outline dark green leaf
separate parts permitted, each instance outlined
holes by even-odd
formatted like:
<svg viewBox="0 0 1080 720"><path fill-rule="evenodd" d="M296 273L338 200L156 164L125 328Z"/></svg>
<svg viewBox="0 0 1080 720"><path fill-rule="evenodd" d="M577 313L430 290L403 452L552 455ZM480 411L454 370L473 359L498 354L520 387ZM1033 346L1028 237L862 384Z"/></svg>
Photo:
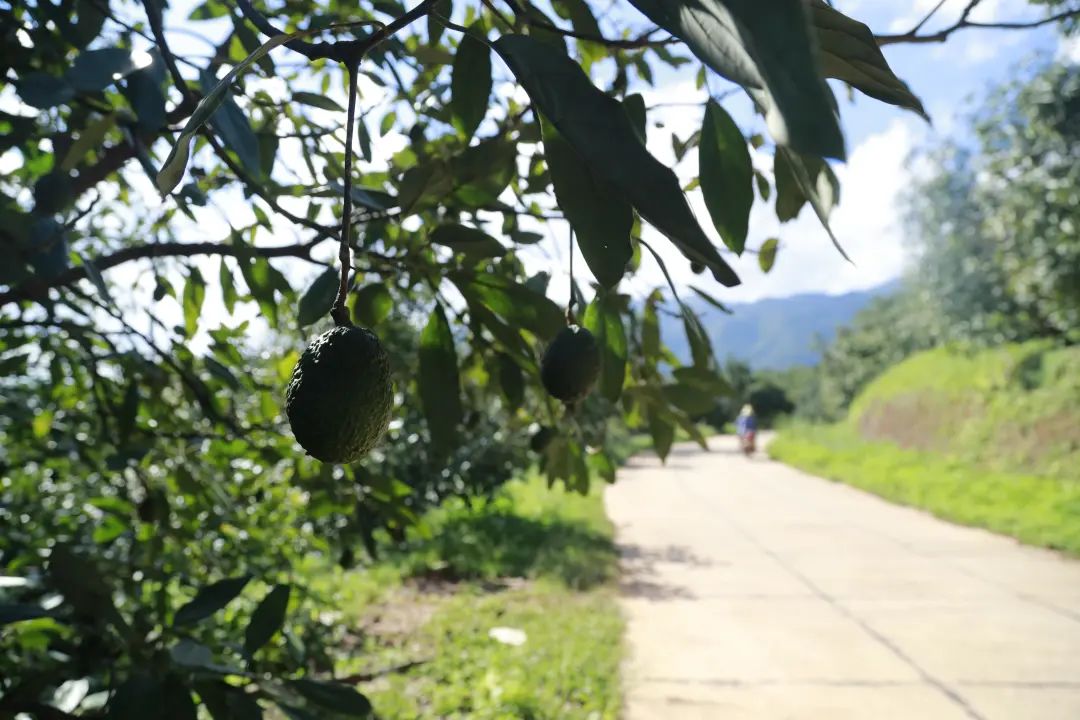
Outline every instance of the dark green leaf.
<svg viewBox="0 0 1080 720"><path fill-rule="evenodd" d="M825 161L821 159L801 156L783 147L777 147L777 156L783 159L783 164L802 197L810 204L834 246L846 260L850 260L829 225L828 218L834 206L839 200L839 183L834 173ZM778 203L779 207L779 175L778 177Z"/></svg>
<svg viewBox="0 0 1080 720"><path fill-rule="evenodd" d="M162 689L162 695L157 706L159 710L153 714L162 720L197 720L198 716L196 706L191 696L191 691L176 674L169 674L165 679Z"/></svg>
<svg viewBox="0 0 1080 720"><path fill-rule="evenodd" d="M703 198L715 225L726 245L740 255L745 246L751 208L753 201L753 168L746 142L737 125L720 105L711 100L707 103L701 135L699 157L700 181Z"/></svg>
<svg viewBox="0 0 1080 720"><path fill-rule="evenodd" d="M297 103L325 110L340 112L345 112L345 109L333 99L326 96L314 93L301 91L296 91L292 93L292 100Z"/></svg>
<svg viewBox="0 0 1080 720"><path fill-rule="evenodd" d="M354 319L359 325L370 328L376 326L388 317L393 308L393 298L384 284L374 283L364 287L355 293L352 309Z"/></svg>
<svg viewBox="0 0 1080 720"><path fill-rule="evenodd" d="M458 428L463 416L458 361L452 333L441 305L436 305L420 336L418 389L434 447L444 451L454 448L458 435Z"/></svg>
<svg viewBox="0 0 1080 720"><path fill-rule="evenodd" d="M550 123L544 119L542 123L545 155L557 201L575 231L578 245L592 273L600 285L609 289L614 288L622 278L631 255L630 233L633 223L632 207L611 184L594 174L590 168Z"/></svg>
<svg viewBox="0 0 1080 720"><path fill-rule="evenodd" d="M818 44L823 70L826 76L843 81L875 99L912 110L925 119L929 120L921 102L903 81L894 74L883 54L871 30L864 24L845 15L821 0L809 0L812 23L817 32Z"/></svg>
<svg viewBox="0 0 1080 720"><path fill-rule="evenodd" d="M626 96L623 100L623 105L642 144L647 144L647 114L644 99L641 94L636 93Z"/></svg>
<svg viewBox="0 0 1080 720"><path fill-rule="evenodd" d="M627 363L627 339L620 315L613 296L605 294L598 294L585 310L583 326L593 334L601 350L601 371L598 385L600 393L612 402L617 401L620 397L625 380Z"/></svg>
<svg viewBox="0 0 1080 720"><path fill-rule="evenodd" d="M498 353L497 358L498 379L503 395L507 402L507 407L512 410L520 408L524 402L525 387L523 373L517 363L508 354Z"/></svg>
<svg viewBox="0 0 1080 720"><path fill-rule="evenodd" d="M243 690L222 681L201 681L196 684L196 689L203 704L207 709L214 720L261 720L263 716L262 710L254 698Z"/></svg>
<svg viewBox="0 0 1080 720"><path fill-rule="evenodd" d="M205 295L205 282L198 268L191 267L185 284L182 299L185 331L188 337L192 337L196 331Z"/></svg>
<svg viewBox="0 0 1080 720"><path fill-rule="evenodd" d="M517 145L498 136L467 148L461 155L454 158L450 164L450 174L452 179L454 196L463 203L474 206L496 203L499 196L517 174L516 160L517 156Z"/></svg>
<svg viewBox="0 0 1080 720"><path fill-rule="evenodd" d="M138 673L129 677L119 685L109 703L108 709L107 720L144 720L148 708L160 707L162 702L163 684L161 680L142 673Z"/></svg>
<svg viewBox="0 0 1080 720"><path fill-rule="evenodd" d="M288 682L290 686L306 699L313 703L342 716L364 718L369 717L372 711L372 706L366 697L358 692L351 686L337 683L316 681L305 678Z"/></svg>
<svg viewBox="0 0 1080 720"><path fill-rule="evenodd" d="M487 112L492 85L492 62L489 48L483 42L473 37L472 32L483 36L484 30L482 23L477 22L470 27L471 32L463 35L454 58L451 80L451 97L450 108L455 128L467 139L472 137Z"/></svg>
<svg viewBox="0 0 1080 720"><path fill-rule="evenodd" d="M616 466L609 455L602 451L588 453L587 460L588 467L608 483L614 483L616 479Z"/></svg>
<svg viewBox="0 0 1080 720"><path fill-rule="evenodd" d="M474 259L504 256L506 250L497 240L481 230L457 224L449 224L437 227L429 236L431 242L451 248L456 252L460 252Z"/></svg>
<svg viewBox="0 0 1080 720"><path fill-rule="evenodd" d="M24 75L16 84L16 89L21 99L30 106L41 109L46 109L69 102L75 96L75 90L66 79L39 72L34 72Z"/></svg>
<svg viewBox="0 0 1080 720"><path fill-rule="evenodd" d="M716 396L732 394L732 390L729 384L713 370L702 367L682 367L674 369L672 374L679 383L700 388L705 392Z"/></svg>
<svg viewBox="0 0 1080 720"><path fill-rule="evenodd" d="M0 604L0 629L6 625L27 620L32 620L49 616L49 612L37 605L25 604Z"/></svg>
<svg viewBox="0 0 1080 720"><path fill-rule="evenodd" d="M845 150L832 96L821 74L815 43L804 0L772 0L767 13L753 0L630 0L633 4L653 21L687 43L696 56L719 74L749 89L766 114L773 134L780 143L787 144L801 152L843 159Z"/></svg>
<svg viewBox="0 0 1080 720"><path fill-rule="evenodd" d="M301 328L310 325L327 315L331 310L339 288L340 274L336 268L329 268L316 278L300 298L298 305L297 320Z"/></svg>
<svg viewBox="0 0 1080 720"><path fill-rule="evenodd" d="M147 66L139 69L129 75L124 86L124 93L136 114L139 127L147 131L158 131L167 123L166 98L162 86L165 75L164 63L157 50L153 48L150 52L152 62Z"/></svg>
<svg viewBox="0 0 1080 720"><path fill-rule="evenodd" d="M177 610L173 619L173 627L179 627L196 623L209 617L222 608L239 595L251 579L250 574L219 581L200 589L192 600Z"/></svg>
<svg viewBox="0 0 1080 720"><path fill-rule="evenodd" d="M474 278L457 275L451 277L467 299L474 303L479 303L515 327L527 329L545 341L550 341L565 324L563 312L547 297L524 286L504 280L494 275L486 275Z"/></svg>
<svg viewBox="0 0 1080 720"><path fill-rule="evenodd" d="M245 114L231 97L231 92L227 90L224 94L209 120L210 126L221 138L226 149L235 153L247 171L257 178L262 177L259 146L256 136ZM201 80L204 92L209 96L214 90L216 79L208 73L203 73Z"/></svg>
<svg viewBox="0 0 1080 720"><path fill-rule="evenodd" d="M76 4L77 18L72 30L72 41L75 46L82 49L99 35L105 20L105 15L102 11L102 7L108 8L108 3L97 4L92 0L77 0Z"/></svg>
<svg viewBox="0 0 1080 720"><path fill-rule="evenodd" d="M778 249L779 240L775 238L770 238L764 242L759 250L758 259L759 265L762 271L766 273L770 272L775 262Z"/></svg>
<svg viewBox="0 0 1080 720"><path fill-rule="evenodd" d="M668 402L674 405L691 416L699 416L709 412L715 407L716 401L715 397L705 392L699 387L682 383L666 384L663 388L663 393Z"/></svg>
<svg viewBox="0 0 1080 720"><path fill-rule="evenodd" d="M77 92L98 92L115 83L118 79L128 75L136 69L130 50L118 48L106 48L81 52L77 55L72 66L64 76Z"/></svg>
<svg viewBox="0 0 1080 720"><path fill-rule="evenodd" d="M256 608L245 631L244 650L249 657L260 649L280 630L284 623L291 590L290 585L276 585L264 598Z"/></svg>
<svg viewBox="0 0 1080 720"><path fill-rule="evenodd" d="M674 441L675 431L674 424L668 420L660 410L651 405L647 410L647 420L655 451L662 461L666 460Z"/></svg>
<svg viewBox="0 0 1080 720"><path fill-rule="evenodd" d="M776 200L775 209L778 220L782 222L787 222L797 217L803 206L807 201L800 185L797 181L790 163L788 154L781 152L779 147L774 157L774 181L776 192Z"/></svg>
<svg viewBox="0 0 1080 720"><path fill-rule="evenodd" d="M599 91L576 63L537 39L516 35L504 35L494 44L537 107L594 171L617 187L643 217L671 239L686 257L709 266L717 280L727 285L736 285L739 279L719 254L697 222L673 172L650 155L638 137L628 114L621 103Z"/></svg>
<svg viewBox="0 0 1080 720"><path fill-rule="evenodd" d="M575 32L593 37L601 37L602 34L596 19L585 0L552 0L552 7L561 18L570 20Z"/></svg>

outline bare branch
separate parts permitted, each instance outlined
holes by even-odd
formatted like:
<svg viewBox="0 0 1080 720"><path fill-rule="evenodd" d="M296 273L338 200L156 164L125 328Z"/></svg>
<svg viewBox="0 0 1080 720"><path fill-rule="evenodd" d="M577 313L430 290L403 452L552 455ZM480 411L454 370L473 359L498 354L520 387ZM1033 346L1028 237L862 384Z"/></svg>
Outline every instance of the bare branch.
<svg viewBox="0 0 1080 720"><path fill-rule="evenodd" d="M978 29L999 29L1006 30L1031 29L1075 18L1080 18L1080 9L1067 10L1037 20L1005 22L981 22L968 20L971 12L982 0L971 0L959 19L952 25L932 33L918 35L918 31L922 26L922 22L912 30L902 34L884 35L875 35L878 45L937 43L945 42L951 35L958 31L971 28Z"/></svg>

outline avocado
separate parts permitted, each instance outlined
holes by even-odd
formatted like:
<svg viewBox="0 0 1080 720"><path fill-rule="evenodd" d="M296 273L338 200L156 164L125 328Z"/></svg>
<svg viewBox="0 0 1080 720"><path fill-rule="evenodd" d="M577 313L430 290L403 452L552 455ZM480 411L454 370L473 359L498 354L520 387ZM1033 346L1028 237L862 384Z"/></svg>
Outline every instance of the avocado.
<svg viewBox="0 0 1080 720"><path fill-rule="evenodd" d="M328 463L351 463L361 458L377 444L389 425L393 403L393 390L388 356L377 336L365 328L343 326L334 328L315 339L306 349L295 366L291 380L286 390L286 412L295 438L311 456Z"/></svg>
<svg viewBox="0 0 1080 720"><path fill-rule="evenodd" d="M573 404L585 398L593 388L600 374L601 358L599 347L592 333L577 325L569 325L561 330L546 350L541 363L541 381L550 395L568 404Z"/></svg>

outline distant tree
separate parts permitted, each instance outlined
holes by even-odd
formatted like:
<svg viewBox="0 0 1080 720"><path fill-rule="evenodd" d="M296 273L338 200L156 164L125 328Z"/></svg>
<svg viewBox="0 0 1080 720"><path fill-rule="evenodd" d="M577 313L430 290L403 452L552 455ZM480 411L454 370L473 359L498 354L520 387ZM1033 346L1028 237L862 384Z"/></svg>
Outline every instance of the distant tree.
<svg viewBox="0 0 1080 720"><path fill-rule="evenodd" d="M1051 65L994 91L970 121L974 145L956 139L937 149L930 158L930 169L908 194L909 229L919 255L910 276L911 287L927 310L927 319L941 339L991 344L1034 337L1052 337L1070 341L1080 340L1080 75L1076 67Z"/></svg>

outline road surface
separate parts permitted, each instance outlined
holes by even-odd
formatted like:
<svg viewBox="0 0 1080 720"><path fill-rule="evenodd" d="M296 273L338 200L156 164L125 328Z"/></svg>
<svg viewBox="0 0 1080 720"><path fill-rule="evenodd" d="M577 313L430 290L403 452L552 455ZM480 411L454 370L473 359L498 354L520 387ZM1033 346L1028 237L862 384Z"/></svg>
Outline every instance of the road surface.
<svg viewBox="0 0 1080 720"><path fill-rule="evenodd" d="M620 600L629 625L625 720L748 719L859 720L1080 720L1080 563L982 531L955 526L918 511L892 505L869 494L805 474L761 457L743 459L730 438L712 439L714 452L707 454L690 445L677 446L663 468L654 457L635 457L605 495L625 565Z"/></svg>

